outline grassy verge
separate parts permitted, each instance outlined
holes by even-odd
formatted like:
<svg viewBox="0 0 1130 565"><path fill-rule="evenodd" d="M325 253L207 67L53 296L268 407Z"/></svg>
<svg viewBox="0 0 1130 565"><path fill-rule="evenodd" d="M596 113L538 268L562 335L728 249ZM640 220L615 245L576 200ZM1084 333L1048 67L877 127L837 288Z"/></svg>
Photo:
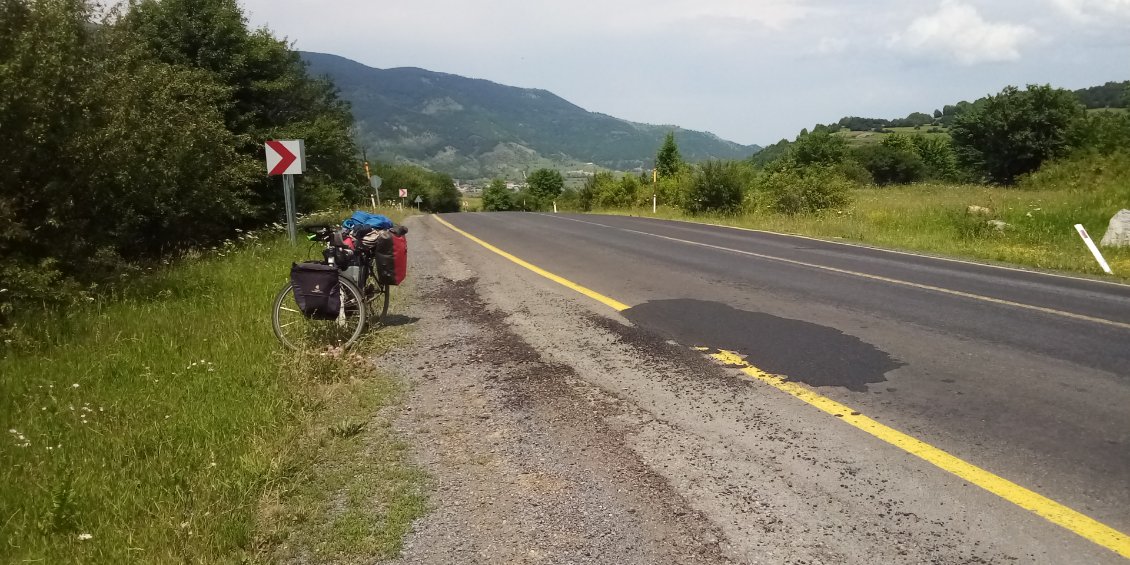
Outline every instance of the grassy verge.
<svg viewBox="0 0 1130 565"><path fill-rule="evenodd" d="M944 256L1018 265L1039 269L1070 272L1130 281L1130 248L1103 248L1103 253L1115 274L1112 278L1104 274L1073 228L1074 223L1083 223L1096 243L1101 238L1110 217L1121 207L1130 207L1130 178L1119 180L1119 186L1107 192L1086 192L1070 190L1022 190L974 185L927 184L901 187L857 189L854 194L854 203L847 211L793 216L761 212L739 215L690 216L679 210L660 207L657 217L721 224L861 243L887 248L910 250ZM631 210L602 210L601 213L652 216L650 207ZM988 215L972 215L966 211L971 204L992 210ZM987 223L992 218L1009 224L999 231Z"/></svg>
<svg viewBox="0 0 1130 565"><path fill-rule="evenodd" d="M25 326L6 333L0 372L0 562L243 562L269 554L264 499L283 499L309 485L314 461L353 456L332 441L308 441L326 418L341 413L350 423L397 399L396 383L358 356L324 356L284 352L274 339L269 324L269 302L285 281L290 261L319 255L316 249L293 248L278 235L248 240L182 263L119 289L115 296L78 304L62 312L22 315ZM369 448L382 454L381 466L398 479L391 499L405 511L383 526L396 540L419 510L421 476L412 471L380 422L365 422L356 435L372 435ZM395 329L372 333L364 345L369 352L388 347L404 336ZM332 484L313 492L331 497Z"/></svg>

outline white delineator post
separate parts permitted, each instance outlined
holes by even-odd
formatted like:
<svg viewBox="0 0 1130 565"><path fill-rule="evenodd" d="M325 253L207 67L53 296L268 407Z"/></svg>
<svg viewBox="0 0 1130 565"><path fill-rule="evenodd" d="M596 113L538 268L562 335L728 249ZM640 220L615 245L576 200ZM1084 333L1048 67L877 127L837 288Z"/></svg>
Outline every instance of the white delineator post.
<svg viewBox="0 0 1130 565"><path fill-rule="evenodd" d="M656 195L653 194L653 214L656 214L657 210L657 202Z"/></svg>
<svg viewBox="0 0 1130 565"><path fill-rule="evenodd" d="M1101 254L1098 248L1090 237L1082 224L1076 224L1075 227L1081 237L1088 248L1092 253L1103 270L1108 274L1112 274L1112 270Z"/></svg>
<svg viewBox="0 0 1130 565"><path fill-rule="evenodd" d="M553 212L556 214L558 212L556 203L554 200L553 205Z"/></svg>

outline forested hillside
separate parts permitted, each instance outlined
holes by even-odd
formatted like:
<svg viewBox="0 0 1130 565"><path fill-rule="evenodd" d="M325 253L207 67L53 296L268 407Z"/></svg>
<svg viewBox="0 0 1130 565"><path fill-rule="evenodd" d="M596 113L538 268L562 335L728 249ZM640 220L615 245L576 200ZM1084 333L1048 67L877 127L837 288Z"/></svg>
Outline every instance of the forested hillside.
<svg viewBox="0 0 1130 565"><path fill-rule="evenodd" d="M335 55L302 53L313 74L329 76L341 90L342 97L351 102L362 143L383 160L412 162L465 179L496 176L520 178L521 173L546 165L567 166L591 162L620 171L648 165L655 149L668 131L677 131L686 158L695 161L712 158L745 158L757 151L758 146L745 146L720 139L712 134L687 130L675 127L640 124L585 110L545 90L509 87L488 81L412 68L375 69Z"/></svg>

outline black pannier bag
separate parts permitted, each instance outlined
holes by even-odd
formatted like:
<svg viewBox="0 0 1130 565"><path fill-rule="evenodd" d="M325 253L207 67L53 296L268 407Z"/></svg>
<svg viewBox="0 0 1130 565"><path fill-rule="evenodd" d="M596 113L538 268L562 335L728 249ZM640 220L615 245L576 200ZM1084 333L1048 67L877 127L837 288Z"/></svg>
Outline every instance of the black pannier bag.
<svg viewBox="0 0 1130 565"><path fill-rule="evenodd" d="M293 285L293 292L298 308L306 318L325 320L337 319L341 306L339 278L339 271L335 266L316 262L307 262L300 264L292 264L291 275L291 281Z"/></svg>

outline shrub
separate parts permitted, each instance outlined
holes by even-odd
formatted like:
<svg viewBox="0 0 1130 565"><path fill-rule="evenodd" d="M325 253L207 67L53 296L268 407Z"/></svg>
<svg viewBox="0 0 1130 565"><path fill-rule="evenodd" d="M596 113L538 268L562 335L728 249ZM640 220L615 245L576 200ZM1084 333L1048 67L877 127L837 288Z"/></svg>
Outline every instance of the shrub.
<svg viewBox="0 0 1130 565"><path fill-rule="evenodd" d="M842 208L850 204L853 184L839 172L829 167L812 167L805 169L790 167L783 167L767 175L762 185L763 196L772 210L787 214L811 213L829 209Z"/></svg>
<svg viewBox="0 0 1130 565"><path fill-rule="evenodd" d="M701 165L694 175L685 209L693 213L710 212L734 212L741 206L746 180L746 173L738 162L726 161L707 161Z"/></svg>

